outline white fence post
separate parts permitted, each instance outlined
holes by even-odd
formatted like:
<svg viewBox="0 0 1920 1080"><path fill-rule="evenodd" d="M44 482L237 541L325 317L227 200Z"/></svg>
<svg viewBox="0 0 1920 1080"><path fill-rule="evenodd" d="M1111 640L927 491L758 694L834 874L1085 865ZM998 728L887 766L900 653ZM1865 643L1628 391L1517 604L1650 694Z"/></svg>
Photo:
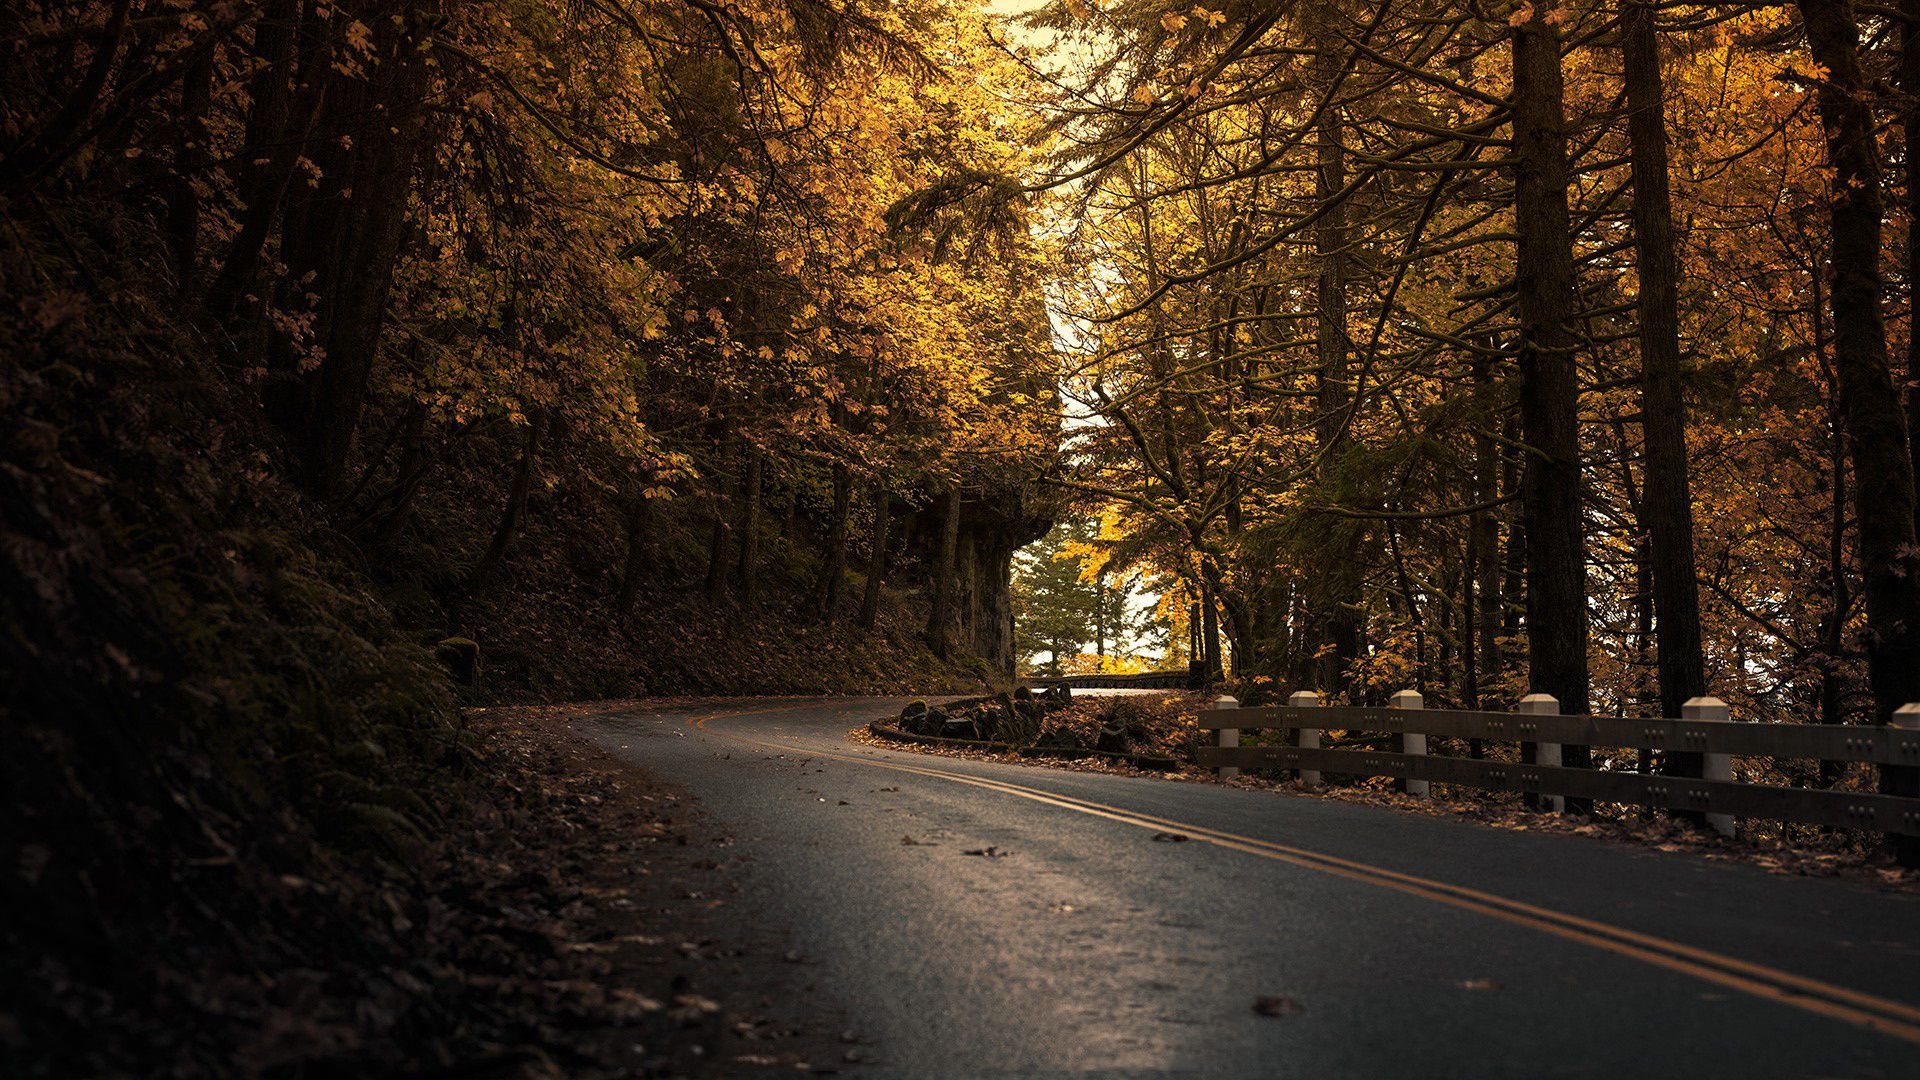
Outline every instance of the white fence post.
<svg viewBox="0 0 1920 1080"><path fill-rule="evenodd" d="M1551 716L1560 714L1560 703L1552 694L1534 693L1523 696L1518 704L1521 714ZM1548 742L1535 742L1536 747L1534 765L1557 767L1562 764L1561 744ZM1544 807L1551 812L1560 812L1564 810L1564 795L1544 795L1543 800Z"/></svg>
<svg viewBox="0 0 1920 1080"><path fill-rule="evenodd" d="M1237 748L1239 744L1239 728L1223 728L1218 731L1217 747L1226 748ZM1215 703L1215 709L1236 709L1241 706L1237 698L1230 696L1220 696ZM1218 778L1232 778L1241 774L1238 766L1221 766L1217 768Z"/></svg>
<svg viewBox="0 0 1920 1080"><path fill-rule="evenodd" d="M1398 710L1419 710L1424 708L1424 698L1418 691L1408 689L1396 692L1390 698L1389 707ZM1425 757L1427 751L1427 736L1423 733L1402 732L1403 754ZM1405 792L1411 796L1427 797L1431 791L1429 781L1422 779L1405 779L1404 784Z"/></svg>
<svg viewBox="0 0 1920 1080"><path fill-rule="evenodd" d="M1314 708L1320 705L1319 695L1313 691L1304 690L1292 692L1288 701L1289 707L1302 708ZM1299 728L1298 733L1298 746L1303 749L1320 749L1320 728ZM1300 769L1298 773L1301 784L1306 787L1317 787L1321 781L1321 774L1319 770Z"/></svg>
<svg viewBox="0 0 1920 1080"><path fill-rule="evenodd" d="M1689 699L1682 706L1682 720L1725 721L1730 718L1729 709L1725 702L1715 697L1703 696ZM1719 753L1703 753L1702 779L1732 781L1731 755ZM1722 836L1731 837L1735 835L1735 817L1727 814L1708 813L1704 816L1708 826Z"/></svg>
<svg viewBox="0 0 1920 1080"><path fill-rule="evenodd" d="M1920 730L1920 703L1907 703L1897 708L1889 718L1888 723L1889 728L1905 730ZM1903 865L1913 865L1915 857L1920 857L1920 840L1912 836L1896 835L1888 838L1894 842L1896 858ZM1880 774L1884 779L1887 769L1883 766ZM1903 790L1897 786L1894 790Z"/></svg>

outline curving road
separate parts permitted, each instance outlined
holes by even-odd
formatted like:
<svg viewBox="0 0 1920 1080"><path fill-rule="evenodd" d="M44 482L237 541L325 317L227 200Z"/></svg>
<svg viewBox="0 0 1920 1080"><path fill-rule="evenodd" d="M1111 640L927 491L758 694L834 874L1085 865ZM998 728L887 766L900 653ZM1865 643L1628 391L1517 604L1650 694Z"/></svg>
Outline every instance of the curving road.
<svg viewBox="0 0 1920 1080"><path fill-rule="evenodd" d="M575 725L608 749L690 791L749 861L744 914L786 932L793 948L815 964L816 986L872 1043L862 1075L1043 1075L1057 1073L1290 1077L1920 1077L1920 900L1839 882L1787 877L1575 837L1510 831L1309 797L875 750L847 741L848 729L897 710L905 698L717 700L585 719Z"/></svg>

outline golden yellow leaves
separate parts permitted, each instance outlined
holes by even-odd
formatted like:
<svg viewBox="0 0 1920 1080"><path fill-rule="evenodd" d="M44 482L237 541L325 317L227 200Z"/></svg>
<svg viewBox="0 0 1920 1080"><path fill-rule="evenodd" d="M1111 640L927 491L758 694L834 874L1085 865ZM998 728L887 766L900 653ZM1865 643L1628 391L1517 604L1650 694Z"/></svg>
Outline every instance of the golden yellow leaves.
<svg viewBox="0 0 1920 1080"><path fill-rule="evenodd" d="M1516 28L1523 26L1534 19L1538 10L1530 0L1525 0L1508 18L1509 25ZM1572 13L1563 8L1549 7L1545 12L1539 14L1540 21L1549 27L1559 27L1566 24L1572 17Z"/></svg>
<svg viewBox="0 0 1920 1080"><path fill-rule="evenodd" d="M1190 18L1209 30L1220 27L1228 20L1224 12L1209 9L1203 6L1196 6L1187 12L1173 10L1163 13L1159 20L1161 26L1167 33L1179 33L1185 28Z"/></svg>

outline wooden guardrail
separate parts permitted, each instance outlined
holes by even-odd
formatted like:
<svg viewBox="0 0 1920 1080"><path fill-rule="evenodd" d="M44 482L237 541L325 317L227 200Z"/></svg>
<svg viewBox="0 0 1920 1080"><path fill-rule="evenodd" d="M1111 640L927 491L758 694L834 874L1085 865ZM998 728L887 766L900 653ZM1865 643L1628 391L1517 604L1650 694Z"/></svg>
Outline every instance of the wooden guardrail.
<svg viewBox="0 0 1920 1080"><path fill-rule="evenodd" d="M1094 674L1031 677L1020 680L1025 685L1036 688L1045 688L1063 685L1076 689L1180 689L1189 686L1192 677L1186 672L1152 672L1132 675Z"/></svg>
<svg viewBox="0 0 1920 1080"><path fill-rule="evenodd" d="M1733 756L1765 756L1870 763L1882 768L1920 768L1920 704L1904 705L1886 727L1760 724L1729 721L1727 706L1716 698L1696 698L1686 704L1683 719L1635 719L1564 715L1551 695L1527 695L1516 713L1428 710L1416 691L1397 692L1389 707L1322 707L1315 692L1295 692L1286 707L1238 708L1232 697L1199 716L1199 727L1220 731L1219 746L1198 748L1197 761L1228 776L1250 767L1296 769L1305 784L1319 784L1322 772L1403 778L1410 794L1425 795L1433 782L1535 794L1557 800L1569 797L1701 812L1716 830L1731 836L1736 817L1749 817L1920 836L1920 797L1761 785L1734 781L1731 766ZM1560 746L1567 744L1702 753L1704 766L1701 778L1561 767ZM1534 743L1534 763L1514 763L1428 755L1428 736ZM1404 736L1401 752L1320 748L1320 734L1328 730L1389 733ZM1298 731L1298 745L1242 747L1239 732L1263 729Z"/></svg>

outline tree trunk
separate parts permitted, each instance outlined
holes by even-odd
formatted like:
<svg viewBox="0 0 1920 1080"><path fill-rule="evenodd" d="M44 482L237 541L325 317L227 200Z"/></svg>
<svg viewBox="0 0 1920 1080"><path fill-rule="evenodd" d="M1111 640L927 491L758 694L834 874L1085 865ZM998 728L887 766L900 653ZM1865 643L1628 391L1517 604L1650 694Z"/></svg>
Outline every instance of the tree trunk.
<svg viewBox="0 0 1920 1080"><path fill-rule="evenodd" d="M1314 238L1318 274L1316 284L1316 432L1323 480L1327 475L1344 428L1349 404L1347 279L1349 234L1346 204L1330 206L1316 224ZM1319 662L1313 680L1324 693L1346 694L1349 671L1359 654L1360 626L1359 590L1360 578L1353 545L1331 543L1323 554L1331 561L1320 576L1324 586L1320 633L1315 636L1333 646ZM1329 103L1321 112L1318 129L1314 195L1323 202L1333 199L1346 185L1342 122L1338 104ZM1340 67L1340 57L1331 49L1323 49L1316 59L1320 77L1331 83ZM1209 656L1207 674L1211 677L1216 657ZM1323 11L1317 18L1332 18Z"/></svg>
<svg viewBox="0 0 1920 1080"><path fill-rule="evenodd" d="M243 208L238 229L207 294L208 307L216 316L228 317L239 311L243 296L253 288L267 242L293 170L308 139L310 119L327 80L316 73L304 79L298 113L294 104L296 44L301 37L325 38L313 13L302 15L296 0L269 0L256 24L253 46L256 69L248 87L249 109L240 160L244 163L234 183ZM324 45L311 46L325 56Z"/></svg>
<svg viewBox="0 0 1920 1080"><path fill-rule="evenodd" d="M951 649L953 600L961 507L961 490L958 482L950 484L944 499L943 518L933 584L933 591L926 633L927 644L935 656L948 659Z"/></svg>
<svg viewBox="0 0 1920 1080"><path fill-rule="evenodd" d="M466 592L478 592L491 578L501 564L523 516L529 494L536 461L546 425L545 414L536 413L528 419L525 441L510 486L507 502L487 548L469 574Z"/></svg>
<svg viewBox="0 0 1920 1080"><path fill-rule="evenodd" d="M1468 709L1484 708L1485 686L1501 670L1500 643L1502 608L1499 523L1493 510L1482 510L1473 515L1470 522L1470 572L1473 586L1468 609L1471 614L1474 659L1465 693ZM1475 503L1492 503L1498 496L1500 457L1490 433L1483 430L1474 434ZM1484 394L1489 378L1490 360L1483 356L1476 358L1473 369L1475 382Z"/></svg>
<svg viewBox="0 0 1920 1080"><path fill-rule="evenodd" d="M828 548L822 590L822 619L830 627L837 621L844 593L844 580L847 562L848 521L851 497L851 478L845 466L836 464L833 469L832 514L827 544Z"/></svg>
<svg viewBox="0 0 1920 1080"><path fill-rule="evenodd" d="M743 472L738 575L742 605L749 609L756 608L758 601L760 546L764 460L756 450L748 449Z"/></svg>
<svg viewBox="0 0 1920 1080"><path fill-rule="evenodd" d="M1642 405L1644 441L1644 517L1655 624L1661 715L1680 718L1683 702L1706 692L1685 431L1687 420L1677 314L1676 267L1667 170L1667 140L1662 79L1654 8L1645 0L1630 0L1624 12L1622 33L1632 166L1634 227L1639 281L1638 314L1642 364ZM1700 754L1669 755L1669 771L1686 776L1700 776Z"/></svg>
<svg viewBox="0 0 1920 1080"><path fill-rule="evenodd" d="M886 568L890 512L890 498L882 482L876 479L873 486L872 499L873 526L867 576L859 616L861 628L872 631L876 624L878 604Z"/></svg>
<svg viewBox="0 0 1920 1080"><path fill-rule="evenodd" d="M1892 377L1882 307L1880 263L1882 239L1881 167L1871 107L1872 91L1866 84L1858 61L1858 29L1850 0L1798 0L1813 58L1828 73L1816 92L1832 171L1830 294L1835 368L1853 464L1859 551L1868 624L1866 648L1877 723L1885 723L1897 706L1920 699L1920 551L1916 551L1914 467L1905 417ZM1881 770L1888 791L1920 795L1920 769L1902 767ZM1920 843L1902 844L1905 855L1920 855Z"/></svg>
<svg viewBox="0 0 1920 1080"><path fill-rule="evenodd" d="M1559 31L1536 9L1513 32L1514 144L1516 159L1515 223L1518 235L1517 306L1520 325L1520 407L1524 440L1528 446L1522 483L1522 502L1527 534L1527 627L1532 688L1557 697L1564 712L1584 715L1588 710L1586 568L1579 433L1572 229L1567 199L1568 173ZM1568 764L1587 765L1586 747L1566 747Z"/></svg>
<svg viewBox="0 0 1920 1080"><path fill-rule="evenodd" d="M717 609L725 602L728 582L730 535L731 529L727 517L728 458L730 449L723 441L713 480L708 559L705 588L709 606Z"/></svg>
<svg viewBox="0 0 1920 1080"><path fill-rule="evenodd" d="M371 545L377 548L391 544L410 518L415 498L427 479L434 460L427 447L426 428L429 413L426 406L416 401L409 406L400 437L401 454L396 467L393 487L378 498L362 517L371 537Z"/></svg>
<svg viewBox="0 0 1920 1080"><path fill-rule="evenodd" d="M1906 411L1910 454L1916 484L1920 486L1920 335L1914 328L1920 324L1920 0L1901 0L1902 49L1898 83L1908 102L1903 119L1906 210L1908 220L1907 279L1909 310L1907 357ZM1920 497L1916 497L1916 533L1920 535Z"/></svg>
<svg viewBox="0 0 1920 1080"><path fill-rule="evenodd" d="M1847 722L1843 707L1844 684L1845 630L1851 603L1848 579L1846 531L1848 501L1844 436L1836 402L1829 405L1830 453L1829 457L1830 507L1827 578L1828 608L1820 623L1821 647L1819 691L1821 724L1837 725ZM1814 310L1816 353L1825 367L1826 345L1823 334L1824 320L1819 308L1820 286L1816 280ZM1844 775L1845 765L1837 761L1821 761L1820 769L1824 786L1833 787Z"/></svg>
<svg viewBox="0 0 1920 1080"><path fill-rule="evenodd" d="M1205 677L1210 682L1219 679L1223 670L1223 662L1217 604L1215 596L1210 588L1203 588L1202 613Z"/></svg>
<svg viewBox="0 0 1920 1080"><path fill-rule="evenodd" d="M166 230L176 277L176 292L185 299L196 294L199 274L198 253L201 210L200 200L195 184L207 162L210 136L207 127L207 118L211 103L211 83L213 71L213 49L192 62L182 81L180 131L172 187L168 201Z"/></svg>
<svg viewBox="0 0 1920 1080"><path fill-rule="evenodd" d="M1107 651L1106 589L1103 572L1096 574L1094 584L1094 616L1096 655L1102 661L1103 669Z"/></svg>
<svg viewBox="0 0 1920 1080"><path fill-rule="evenodd" d="M1529 9L1529 17L1514 27L1512 44L1517 255L1517 311L1520 327L1519 400L1526 455L1522 485L1522 504L1528 548L1526 618L1530 683L1534 691L1554 695L1564 713L1583 715L1589 712L1588 629L1576 351L1580 347L1573 326L1576 309L1560 34L1543 9ZM1561 749L1563 765L1588 767L1590 748L1569 744ZM1587 809L1580 800L1568 799L1570 813Z"/></svg>
<svg viewBox="0 0 1920 1080"><path fill-rule="evenodd" d="M399 30L383 68L389 81L380 95L385 106L372 124L360 121L348 185L351 195L343 218L320 214L321 227L343 230L326 277L330 295L322 302L326 352L312 385L306 428L298 442L303 449L303 475L312 491L330 497L347 469L383 333L394 271L400 256L421 124L420 97L426 80L423 59L411 26Z"/></svg>
<svg viewBox="0 0 1920 1080"><path fill-rule="evenodd" d="M643 494L636 493L626 515L626 554L615 605L618 613L624 616L631 612L637 595L639 584L645 570L645 546L652 519L652 504Z"/></svg>

